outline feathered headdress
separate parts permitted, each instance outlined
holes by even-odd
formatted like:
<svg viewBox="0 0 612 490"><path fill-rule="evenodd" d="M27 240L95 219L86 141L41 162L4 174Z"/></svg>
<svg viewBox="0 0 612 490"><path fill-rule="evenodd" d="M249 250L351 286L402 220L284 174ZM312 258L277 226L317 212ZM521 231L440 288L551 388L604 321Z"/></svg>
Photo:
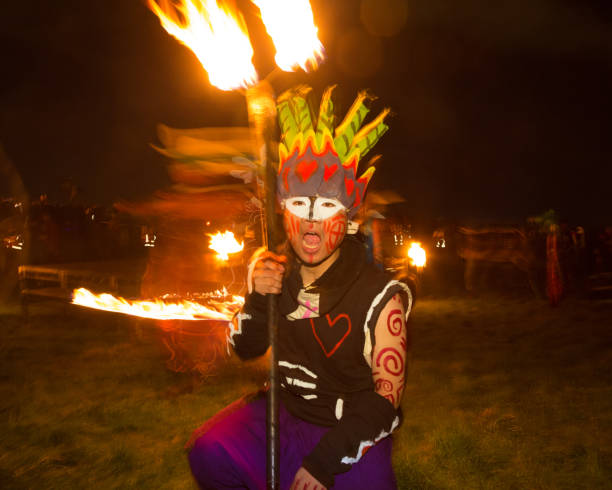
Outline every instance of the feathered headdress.
<svg viewBox="0 0 612 490"><path fill-rule="evenodd" d="M306 97L312 88L305 86L299 86L284 93L276 100L281 134L279 149L279 172L277 182L277 196L281 202L287 198L297 196L318 196L339 200L348 210L349 218L354 216L363 200L367 186L376 168L372 164L357 178L357 172L359 161L378 141L388 128L384 121L390 110L386 108L371 122L361 128L369 109L365 104L374 98L366 92L360 92L341 124L334 129L333 103L331 97L334 86L328 88L323 95L316 123Z"/></svg>

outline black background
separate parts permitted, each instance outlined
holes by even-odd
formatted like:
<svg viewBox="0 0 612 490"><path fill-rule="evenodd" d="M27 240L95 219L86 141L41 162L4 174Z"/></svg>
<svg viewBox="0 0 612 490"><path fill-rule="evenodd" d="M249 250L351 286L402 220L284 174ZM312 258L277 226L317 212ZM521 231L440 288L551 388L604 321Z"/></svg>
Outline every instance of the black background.
<svg viewBox="0 0 612 490"><path fill-rule="evenodd" d="M554 0L485 1L313 0L312 5L328 59L315 74L286 74L276 85L277 92L302 81L312 85L318 97L326 85L336 83L339 114L344 114L359 89L368 88L379 97L373 108L392 107L391 129L376 148L385 156L371 184L376 189L393 188L407 199L408 212L431 218L478 219L498 222L523 219L553 207L565 219L579 224L610 222L612 179L611 163L612 9L609 2ZM194 55L165 32L143 2L134 0L70 1L7 2L3 7L1 35L2 51L0 142L33 196L46 191L52 199L59 199L61 183L71 178L89 203L108 204L120 198L141 199L168 185L164 159L149 146L156 141L156 124L163 123L175 127L246 124L244 97L212 88ZM256 67L263 78L273 65L271 45L250 2L237 2L244 12L256 50Z"/></svg>

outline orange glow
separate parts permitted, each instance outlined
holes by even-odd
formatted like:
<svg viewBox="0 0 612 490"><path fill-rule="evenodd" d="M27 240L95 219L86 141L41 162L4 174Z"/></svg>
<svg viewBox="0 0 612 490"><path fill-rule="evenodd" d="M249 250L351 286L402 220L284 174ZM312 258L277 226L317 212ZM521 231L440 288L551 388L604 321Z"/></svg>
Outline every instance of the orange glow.
<svg viewBox="0 0 612 490"><path fill-rule="evenodd" d="M253 53L244 19L238 11L232 11L228 5L219 6L216 0L148 0L149 8L158 16L164 29L171 35L192 50L208 74L210 83L222 90L231 90L252 85L257 82L257 74L252 62Z"/></svg>
<svg viewBox="0 0 612 490"><path fill-rule="evenodd" d="M229 258L228 254L238 253L244 249L244 242L238 243L234 236L233 232L226 231L222 233L220 232L213 234L208 234L210 241L209 248L217 252L217 258L224 260L228 260Z"/></svg>
<svg viewBox="0 0 612 490"><path fill-rule="evenodd" d="M254 4L258 6L261 12L261 18L266 27L267 31L274 43L277 52L275 58L277 64L283 71L294 71L299 67L307 71L318 67L318 63L323 59L323 47L317 36L318 30L314 22L312 9L308 0L252 0Z"/></svg>
<svg viewBox="0 0 612 490"><path fill-rule="evenodd" d="M412 242L408 251L408 257L411 259L411 263L415 266L419 268L424 267L426 263L426 252L421 246L419 242Z"/></svg>
<svg viewBox="0 0 612 490"><path fill-rule="evenodd" d="M106 293L97 295L84 288L73 290L72 303L91 308L146 318L165 320L217 320L230 321L234 315L244 305L244 298L236 295L230 295L225 289L204 295L207 305L192 301L166 302L161 299L145 300L129 300Z"/></svg>

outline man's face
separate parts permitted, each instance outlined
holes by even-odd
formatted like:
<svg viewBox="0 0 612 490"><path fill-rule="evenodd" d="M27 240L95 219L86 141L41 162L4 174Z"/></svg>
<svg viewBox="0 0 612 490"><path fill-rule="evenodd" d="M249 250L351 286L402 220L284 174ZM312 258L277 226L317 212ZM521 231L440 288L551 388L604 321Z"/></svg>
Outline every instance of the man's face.
<svg viewBox="0 0 612 490"><path fill-rule="evenodd" d="M338 200L319 197L306 197L302 196L289 198L284 201L284 212L283 219L285 231L294 251L303 263L315 265L321 263L338 249L345 235L347 227L347 214L345 208Z"/></svg>

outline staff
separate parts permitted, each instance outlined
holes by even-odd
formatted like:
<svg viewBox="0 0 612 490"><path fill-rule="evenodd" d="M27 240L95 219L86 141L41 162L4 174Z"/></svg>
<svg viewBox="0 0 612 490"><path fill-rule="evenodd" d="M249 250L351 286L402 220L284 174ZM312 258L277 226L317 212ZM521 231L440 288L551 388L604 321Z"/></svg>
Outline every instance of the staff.
<svg viewBox="0 0 612 490"><path fill-rule="evenodd" d="M204 67L212 84L223 90L235 90L247 87L246 96L250 123L256 134L260 156L260 170L264 183L264 213L263 218L264 238L269 249L273 249L276 243L275 232L275 152L273 147L276 136L276 117L275 98L270 84L265 81L257 83L257 74L252 63L253 51L243 17L238 11L231 11L228 5L219 6L216 0L181 0L171 3L167 0L148 0L150 9L160 18L162 25L169 33L191 49ZM276 47L276 63L283 71L293 71L298 68L315 70L322 56L323 48L319 40L308 0L278 1L252 0L260 10L262 20ZM279 486L278 448L278 401L276 341L277 333L277 309L275 295L268 294L267 298L269 339L271 348L270 365L270 387L268 397L268 457L267 468L268 488L275 489Z"/></svg>
<svg viewBox="0 0 612 490"><path fill-rule="evenodd" d="M277 132L276 117L276 103L272 87L266 80L247 90L246 94L250 125L255 131L257 147L260 151L260 167L262 180L264 184L264 193L265 199L262 219L265 244L269 250L274 250L278 241L276 236L275 185L277 164L276 159L277 151L274 147ZM267 395L267 461L266 470L268 489L279 489L279 419L278 415L279 405L279 394L277 346L278 318L277 296L273 294L267 294L267 326L270 346L269 371L269 389Z"/></svg>

